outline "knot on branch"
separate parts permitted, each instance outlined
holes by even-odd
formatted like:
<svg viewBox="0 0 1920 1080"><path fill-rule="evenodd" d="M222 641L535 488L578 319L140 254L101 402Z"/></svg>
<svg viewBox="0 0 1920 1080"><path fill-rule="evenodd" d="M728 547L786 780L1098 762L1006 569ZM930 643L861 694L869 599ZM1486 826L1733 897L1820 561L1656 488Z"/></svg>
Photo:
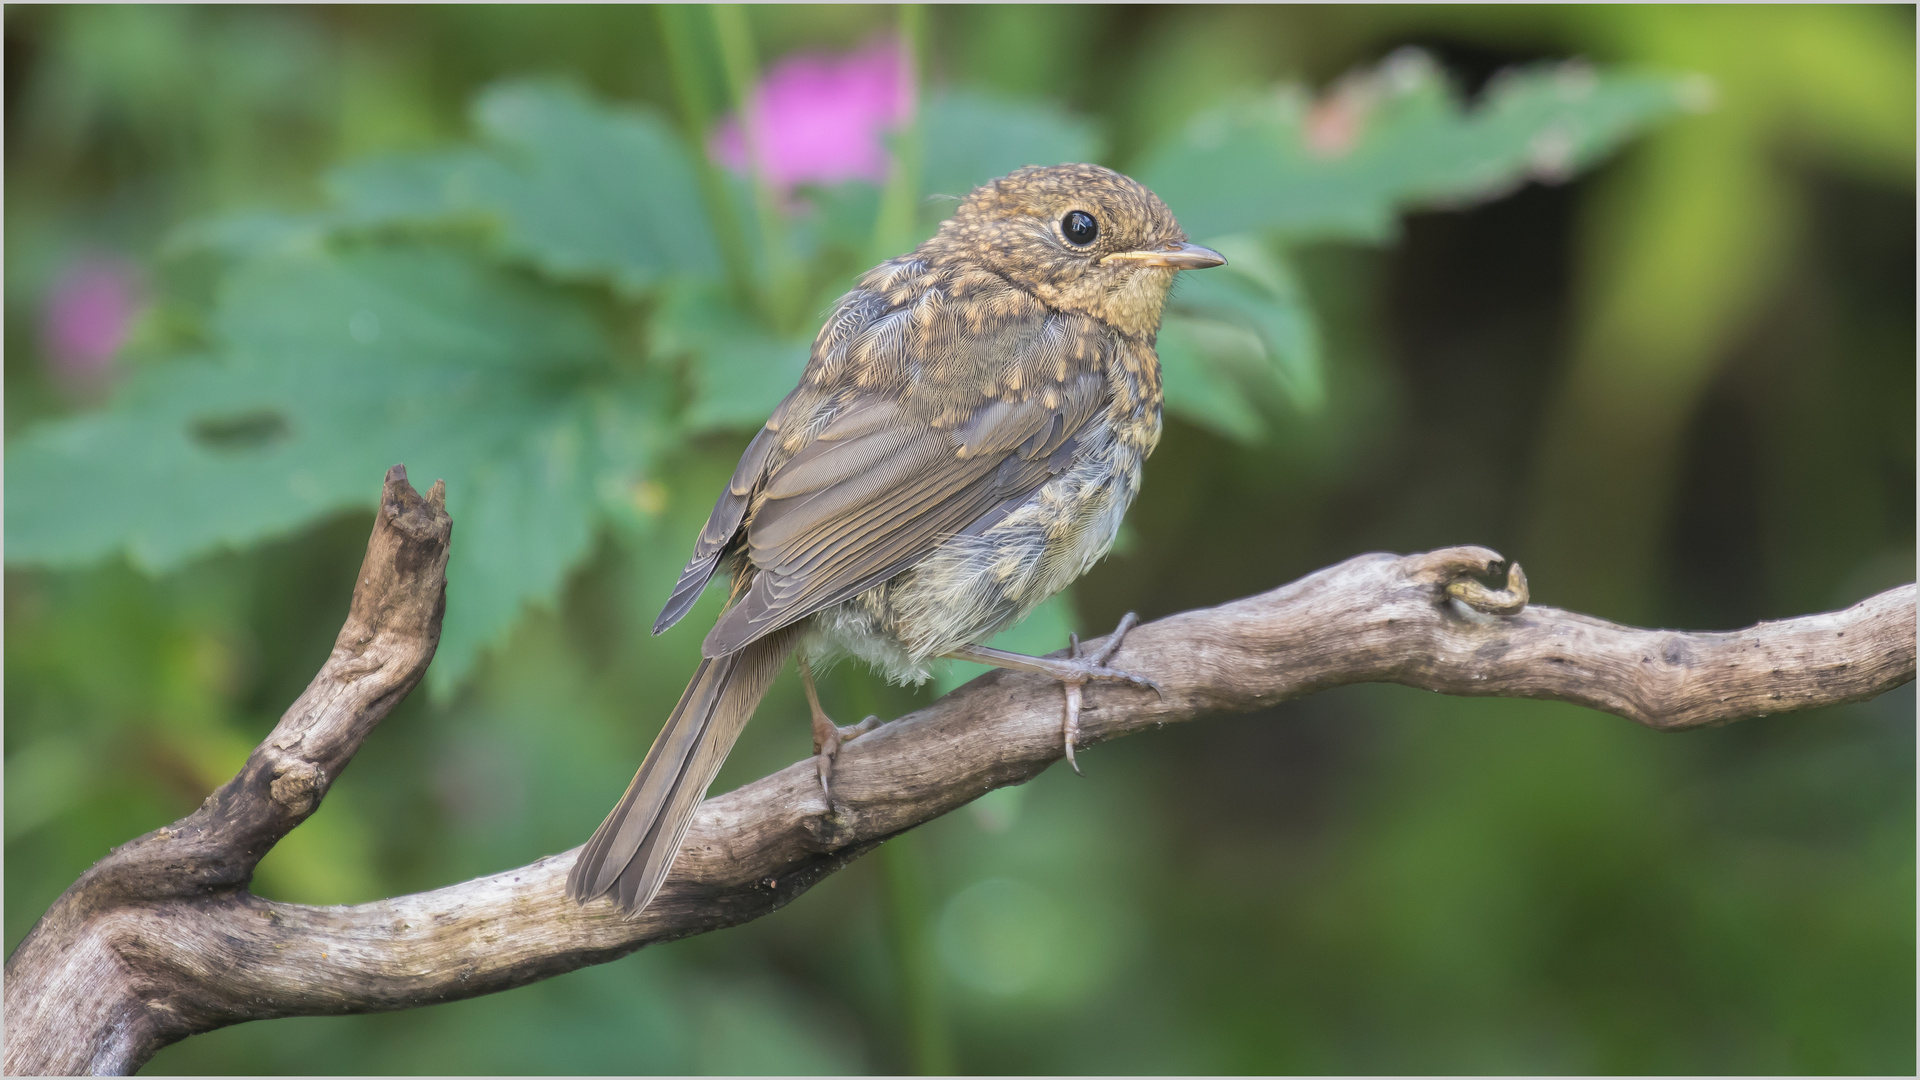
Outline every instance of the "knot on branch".
<svg viewBox="0 0 1920 1080"><path fill-rule="evenodd" d="M277 768L269 790L272 800L290 815L299 818L307 816L315 809L327 786L327 779L324 769L309 762L296 759Z"/></svg>
<svg viewBox="0 0 1920 1080"><path fill-rule="evenodd" d="M1468 611L1489 616L1512 616L1523 610L1530 601L1528 582L1520 566L1489 549L1473 546L1462 546L1402 558L1409 578L1424 585L1435 587L1447 597L1465 606Z"/></svg>
<svg viewBox="0 0 1920 1080"><path fill-rule="evenodd" d="M1461 576L1448 583L1445 589L1448 596L1483 614L1507 616L1516 615L1526 607L1530 598L1526 576L1517 562L1507 563L1504 587L1492 588L1477 576Z"/></svg>
<svg viewBox="0 0 1920 1080"><path fill-rule="evenodd" d="M805 815L800 822L807 834L809 846L817 852L825 854L847 847L858 839L858 830L848 814L829 804L824 813Z"/></svg>

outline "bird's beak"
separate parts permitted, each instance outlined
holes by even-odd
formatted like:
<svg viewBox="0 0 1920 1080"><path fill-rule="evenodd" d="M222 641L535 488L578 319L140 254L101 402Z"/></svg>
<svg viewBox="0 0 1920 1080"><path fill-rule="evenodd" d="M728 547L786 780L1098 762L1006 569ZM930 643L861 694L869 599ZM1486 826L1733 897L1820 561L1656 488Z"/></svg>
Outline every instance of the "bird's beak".
<svg viewBox="0 0 1920 1080"><path fill-rule="evenodd" d="M1214 250L1188 242L1173 242L1161 248L1121 252L1106 255L1102 261L1115 261L1128 262L1143 266L1154 266L1178 269L1199 269L1223 265L1227 262L1226 258Z"/></svg>

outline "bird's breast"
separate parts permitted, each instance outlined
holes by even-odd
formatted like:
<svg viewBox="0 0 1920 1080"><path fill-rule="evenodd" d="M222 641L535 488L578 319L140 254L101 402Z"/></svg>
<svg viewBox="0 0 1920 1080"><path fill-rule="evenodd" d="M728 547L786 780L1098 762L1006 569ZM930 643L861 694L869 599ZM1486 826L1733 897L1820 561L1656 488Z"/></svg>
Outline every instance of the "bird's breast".
<svg viewBox="0 0 1920 1080"><path fill-rule="evenodd" d="M1113 349L1108 363L1107 376L1112 395L1108 411L1108 421L1118 439L1128 445L1142 460L1152 452L1160 436L1163 395L1160 368L1154 345L1149 339L1121 338Z"/></svg>
<svg viewBox="0 0 1920 1080"><path fill-rule="evenodd" d="M1145 451L1139 448L1138 431L1124 433L1103 417L1086 426L1070 463L995 524L977 534L950 537L913 568L814 618L813 653L856 655L898 683L919 682L929 676L929 663L961 646L984 641L1017 622L1091 568L1110 549L1126 511L1139 489ZM1157 409L1155 415L1151 437L1157 437Z"/></svg>

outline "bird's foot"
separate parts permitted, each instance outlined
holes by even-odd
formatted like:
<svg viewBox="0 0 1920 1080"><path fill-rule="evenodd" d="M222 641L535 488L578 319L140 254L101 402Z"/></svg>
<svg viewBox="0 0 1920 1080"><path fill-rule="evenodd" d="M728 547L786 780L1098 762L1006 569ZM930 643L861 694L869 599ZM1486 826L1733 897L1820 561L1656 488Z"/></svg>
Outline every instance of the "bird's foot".
<svg viewBox="0 0 1920 1080"><path fill-rule="evenodd" d="M1080 717L1084 702L1083 688L1087 682L1097 679L1126 682L1131 685L1161 693L1161 687L1153 680L1127 672L1107 667L1107 663L1122 644L1125 636L1138 622L1137 614L1128 612L1099 650L1084 657L1077 634L1069 634L1069 658L1066 662L1073 670L1056 675L1062 682L1066 700L1062 731L1064 754L1076 775L1083 775L1078 766L1075 751L1080 729Z"/></svg>
<svg viewBox="0 0 1920 1080"><path fill-rule="evenodd" d="M859 723L843 727L834 725L824 712L817 709L813 711L813 741L821 787L829 809L833 808L832 778L841 746L877 728L883 722L876 716L870 716Z"/></svg>
<svg viewBox="0 0 1920 1080"><path fill-rule="evenodd" d="M845 727L836 726L825 712L820 702L811 666L805 653L801 651L797 658L802 684L811 714L813 741L819 777L829 814L833 813L832 777L840 749L843 744L869 732L881 724L879 718L871 715L859 723Z"/></svg>
<svg viewBox="0 0 1920 1080"><path fill-rule="evenodd" d="M1162 694L1162 688L1152 679L1107 666L1108 662L1120 647L1126 635L1139 622L1136 614L1128 613L1099 650L1083 656L1077 636L1070 636L1069 656L1064 659L1033 657L985 646L968 645L949 653L948 657L1049 676L1064 684L1066 706L1062 732L1065 755L1075 772L1079 773L1075 752L1084 700L1083 689L1087 683L1098 680L1120 682Z"/></svg>

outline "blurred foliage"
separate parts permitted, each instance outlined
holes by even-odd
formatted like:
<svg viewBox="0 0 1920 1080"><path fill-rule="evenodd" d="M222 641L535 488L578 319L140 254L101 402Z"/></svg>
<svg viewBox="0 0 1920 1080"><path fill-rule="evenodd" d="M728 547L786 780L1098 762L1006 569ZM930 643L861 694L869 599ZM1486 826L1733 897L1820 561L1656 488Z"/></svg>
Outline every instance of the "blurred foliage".
<svg viewBox="0 0 1920 1080"><path fill-rule="evenodd" d="M1913 17L1871 9L934 9L907 43L925 62L921 106L887 178L778 192L709 164L700 145L751 58L848 49L894 27L889 9L763 8L731 21L692 9L8 9L6 927L11 947L59 890L110 846L180 815L228 776L324 657L345 606L384 466L447 479L456 528L446 631L429 687L385 724L318 813L262 864L257 889L280 900L351 903L500 869L579 842L622 786L695 662L698 635L645 632L742 440L793 382L820 314L884 244L927 236L969 186L1031 161L1098 160L1137 175L1232 266L1182 280L1161 341L1171 424L1115 557L1002 643L1047 650L1066 632L1245 595L1359 551L1485 542L1527 562L1542 600L1662 625L1725 626L1841 604L1913 576ZM914 833L911 854L861 862L772 918L484 1000L388 1016L247 1024L170 1048L154 1071L889 1072L952 1060L964 1071L1912 1071L1914 1059L1913 697L1669 738L1569 708L1360 688L1095 750L1086 781L1051 772ZM104 252L139 259L148 301L105 387L64 376L40 322L69 265ZM805 756L804 706L785 676L726 768L723 788ZM835 714L894 716L927 699L842 668L823 687Z"/></svg>
<svg viewBox="0 0 1920 1080"><path fill-rule="evenodd" d="M209 311L185 303L156 315L213 357L182 362L160 349L104 409L37 426L8 445L11 564L73 566L121 549L141 568L164 571L215 546L251 543L353 505L366 505L370 461L405 461L422 476L444 477L463 537L449 566L448 620L429 684L445 696L472 670L478 649L502 640L526 602L550 603L604 519L649 518L656 454L706 426L753 429L795 384L815 326L770 324L763 301L797 251L782 251L790 224L805 228L815 260L838 272L787 271L813 284L804 311L828 309L875 229L878 198L837 194L870 213L758 214L742 183L732 184L714 213L751 221L754 274L729 296L716 235L702 210L696 166L663 117L599 105L554 84L503 83L482 92L471 112L483 146L372 159L331 173L328 208L306 215L247 214L190 226L173 247L219 253ZM1481 198L1543 171L1560 177L1639 124L1673 113L1683 95L1672 78L1606 78L1576 67L1511 77L1467 113L1429 60L1410 52L1351 79L1334 104L1342 130L1316 148L1304 130L1306 94L1297 88L1237 112L1199 116L1168 146L1149 152L1139 178L1177 206L1203 241L1234 229L1229 265L1181 290L1168 350L1168 408L1242 439L1261 433L1261 396L1315 409L1323 398L1313 317L1267 234L1380 239L1401 204ZM974 98L936 100L919 126L924 145L942 148L925 177L952 186L920 196L957 195L1022 163L1074 160L1093 147L1082 123L1043 110ZM465 220L478 237L445 234Z"/></svg>

